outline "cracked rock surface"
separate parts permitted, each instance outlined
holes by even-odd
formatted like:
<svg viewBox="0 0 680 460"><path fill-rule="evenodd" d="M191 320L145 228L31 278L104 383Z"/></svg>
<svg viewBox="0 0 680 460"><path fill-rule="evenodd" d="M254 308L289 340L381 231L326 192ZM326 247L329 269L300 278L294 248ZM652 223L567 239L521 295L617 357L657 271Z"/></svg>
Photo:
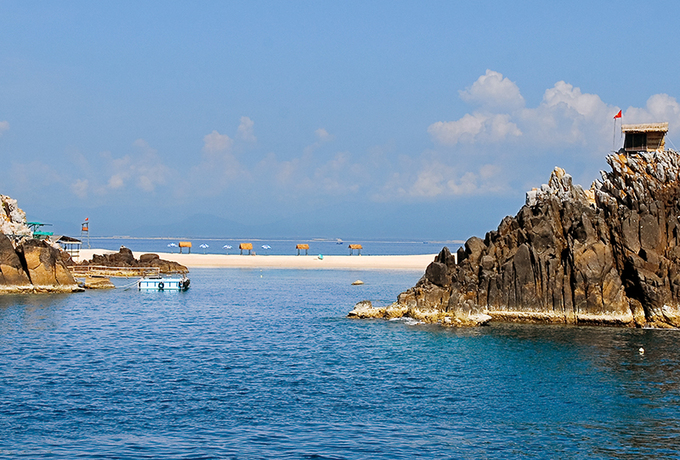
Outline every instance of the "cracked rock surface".
<svg viewBox="0 0 680 460"><path fill-rule="evenodd" d="M488 232L484 239L472 237L454 255L445 247L428 267L416 286L399 295L396 304L409 316L410 312L430 312L430 317L443 324L458 325L483 324L484 320L650 327L680 327L680 154L673 151L650 153L625 153L621 151L606 157L612 171L601 173L601 180L595 181L588 191L575 184L562 168L555 168L548 183L527 193L526 203L514 217L505 217L496 230Z"/></svg>

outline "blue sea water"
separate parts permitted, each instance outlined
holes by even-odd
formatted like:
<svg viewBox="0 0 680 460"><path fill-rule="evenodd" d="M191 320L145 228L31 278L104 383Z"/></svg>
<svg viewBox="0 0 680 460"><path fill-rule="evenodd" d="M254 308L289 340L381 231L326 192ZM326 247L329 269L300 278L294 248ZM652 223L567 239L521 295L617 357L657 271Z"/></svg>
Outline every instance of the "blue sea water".
<svg viewBox="0 0 680 460"><path fill-rule="evenodd" d="M191 253L201 254L239 254L239 243L252 243L254 252L260 255L297 255L296 244L301 243L307 243L310 247L308 253L312 255L320 254L329 255L349 255L348 243L363 245L362 255L400 255L433 254L438 253L443 246L448 246L453 253L461 245L461 241L442 241L438 242L420 241L385 240L355 240L339 242L335 240L321 239L247 239L219 238L142 238L120 237L92 237L88 241L85 237L83 247L87 249L88 243L91 248L104 249L118 251L121 245L127 247L136 252L178 252L179 248L167 246L173 244L177 245L179 241L190 241L192 245ZM231 245L231 249L224 248ZM200 247L207 244L205 248Z"/></svg>
<svg viewBox="0 0 680 460"><path fill-rule="evenodd" d="M504 458L678 458L680 454L680 356L677 331L497 324L482 328L451 329L402 321L352 320L344 317L357 300L367 299L386 304L419 279L420 272L204 269L191 271L192 285L188 292L91 291L69 295L0 296L0 458L79 458L240 459L263 458L319 459ZM362 287L349 284L359 277L366 283Z"/></svg>

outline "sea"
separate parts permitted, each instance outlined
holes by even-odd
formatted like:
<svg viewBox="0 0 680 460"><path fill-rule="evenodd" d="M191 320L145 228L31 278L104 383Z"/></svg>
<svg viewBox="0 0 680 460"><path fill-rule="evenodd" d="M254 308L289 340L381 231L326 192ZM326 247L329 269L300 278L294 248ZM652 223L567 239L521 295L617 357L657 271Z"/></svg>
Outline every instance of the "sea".
<svg viewBox="0 0 680 460"><path fill-rule="evenodd" d="M136 252L179 252L178 243L182 241L188 241L192 243L191 253L198 254L240 254L239 243L251 243L253 247L252 252L258 255L297 255L296 244L309 244L308 255L350 255L349 244L361 244L361 255L410 255L438 253L445 245L454 253L464 242L456 240L445 241L375 240L354 239L350 240L314 238L287 239L217 238L198 237L192 238L183 237L177 238L164 237L154 238L136 238L128 236L108 236L100 237L83 238L82 248L92 248L118 251L122 245ZM358 251L354 250L351 254L358 255ZM185 247L183 253L188 251ZM301 254L306 253L302 249Z"/></svg>
<svg viewBox="0 0 680 460"><path fill-rule="evenodd" d="M358 320L345 317L356 302L366 299L380 305L394 301L399 293L414 285L423 273L416 271L236 269L191 269L191 288L185 292L141 292L120 279L117 289L70 294L0 295L0 459L503 459L680 458L680 331L510 324L495 324L474 328L448 328L405 320ZM351 285L360 278L364 285Z"/></svg>

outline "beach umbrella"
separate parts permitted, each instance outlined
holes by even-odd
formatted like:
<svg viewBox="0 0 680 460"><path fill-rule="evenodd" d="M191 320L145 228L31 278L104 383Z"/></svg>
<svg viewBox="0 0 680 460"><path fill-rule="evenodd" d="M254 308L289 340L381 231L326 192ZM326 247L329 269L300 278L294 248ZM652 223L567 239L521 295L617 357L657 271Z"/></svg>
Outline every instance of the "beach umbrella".
<svg viewBox="0 0 680 460"><path fill-rule="evenodd" d="M232 249L232 246L230 245L224 245L223 248L226 249Z"/></svg>
<svg viewBox="0 0 680 460"><path fill-rule="evenodd" d="M271 246L267 245L262 245L262 249L271 249Z"/></svg>
<svg viewBox="0 0 680 460"><path fill-rule="evenodd" d="M205 244L202 244L201 243L200 248L204 249L204 255L205 253L205 249L209 248L209 245L204 243Z"/></svg>
<svg viewBox="0 0 680 460"><path fill-rule="evenodd" d="M177 247L177 244L173 243L169 243L167 246L167 247L172 248ZM171 251L172 253L172 250Z"/></svg>

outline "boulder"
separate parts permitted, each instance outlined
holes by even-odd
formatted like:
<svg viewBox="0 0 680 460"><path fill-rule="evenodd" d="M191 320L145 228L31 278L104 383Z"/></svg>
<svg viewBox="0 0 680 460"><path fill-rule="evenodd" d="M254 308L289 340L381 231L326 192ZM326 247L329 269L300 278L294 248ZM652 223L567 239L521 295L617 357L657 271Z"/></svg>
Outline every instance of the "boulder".
<svg viewBox="0 0 680 460"><path fill-rule="evenodd" d="M82 262L78 265L85 266L96 265L94 266L116 267L135 268L158 267L161 274L185 274L189 272L188 268L176 262L162 259L156 254L142 254L138 260L134 258L133 252L128 248L121 246L118 253L106 254L102 255L94 254L92 260Z"/></svg>
<svg viewBox="0 0 680 460"><path fill-rule="evenodd" d="M15 286L29 286L31 283L22 263L11 242L6 235L0 233L0 286L8 287Z"/></svg>
<svg viewBox="0 0 680 460"><path fill-rule="evenodd" d="M84 287L87 289L114 289L115 285L111 282L109 278L105 277L95 276L86 276L84 283Z"/></svg>
<svg viewBox="0 0 680 460"><path fill-rule="evenodd" d="M17 248L17 252L25 267L29 278L31 282L34 286L46 289L51 286L61 286L66 287L78 285L66 266L62 259L59 251L43 241L32 239L25 239Z"/></svg>

